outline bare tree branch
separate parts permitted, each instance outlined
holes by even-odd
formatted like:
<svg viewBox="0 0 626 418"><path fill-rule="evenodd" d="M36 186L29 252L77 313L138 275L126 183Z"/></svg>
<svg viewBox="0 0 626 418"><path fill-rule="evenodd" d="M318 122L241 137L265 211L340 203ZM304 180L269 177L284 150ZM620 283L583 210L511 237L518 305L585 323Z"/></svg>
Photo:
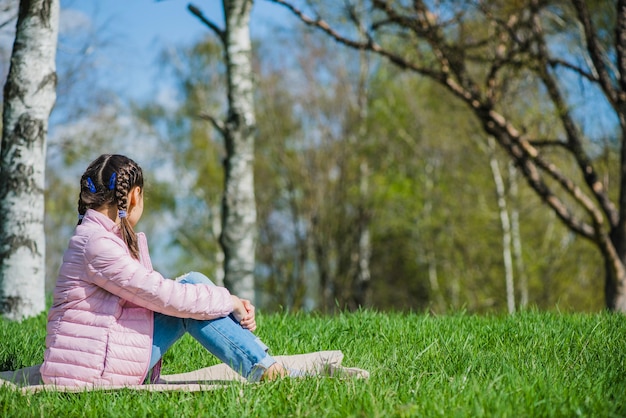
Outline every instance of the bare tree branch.
<svg viewBox="0 0 626 418"><path fill-rule="evenodd" d="M549 58L548 62L552 68L560 66L571 70L575 72L586 79L597 84L600 80L597 76L588 72L583 69L564 60L556 58Z"/></svg>
<svg viewBox="0 0 626 418"><path fill-rule="evenodd" d="M618 0L616 10L617 10L616 35L616 41L617 63L619 75L619 81L621 88L621 93L626 92L626 17L626 0ZM619 99L622 104L626 100L622 95ZM580 6L584 8L584 3ZM576 2L580 4L580 1Z"/></svg>
<svg viewBox="0 0 626 418"><path fill-rule="evenodd" d="M595 224L601 217L590 199L570 180L559 171L554 164L547 162L539 153L503 116L492 110L488 116L489 121L485 124L485 128L509 154L518 167L522 170L529 184L546 204L550 206L565 224L580 235L593 240L595 236L595 228L577 217L568 208L564 201L557 196L543 178L541 172L544 172L557 181L566 192L580 203L595 220Z"/></svg>
<svg viewBox="0 0 626 418"><path fill-rule="evenodd" d="M596 32L593 26L585 0L571 0L574 6L578 15L579 20L583 27L587 50L591 58L595 71L598 75L599 83L610 102L615 108L619 99L611 80L611 76L608 72L605 65L605 57L602 53L596 36ZM622 56L618 60L619 67L620 65L622 89L626 90L626 80L625 76L626 66L626 56ZM626 39L621 39L617 38L617 49L618 56L624 53L626 48ZM618 24L626 25L625 17L626 11L618 13ZM626 9L626 5L624 0L618 0L621 5L616 9L621 10Z"/></svg>
<svg viewBox="0 0 626 418"><path fill-rule="evenodd" d="M6 21L2 22L0 22L0 29L1 29L10 24L15 24L17 18L17 14L8 17Z"/></svg>
<svg viewBox="0 0 626 418"><path fill-rule="evenodd" d="M216 130L218 130L223 136L226 132L226 128L227 129L224 123L210 114L205 112L202 112L196 115L200 119L210 122Z"/></svg>
<svg viewBox="0 0 626 418"><path fill-rule="evenodd" d="M225 44L225 31L217 26L217 25L205 17L200 9L194 5L190 3L187 7L189 11L199 19L203 23L208 27L215 32L215 33L219 38L223 45Z"/></svg>
<svg viewBox="0 0 626 418"><path fill-rule="evenodd" d="M533 147L538 148L557 147L561 147L565 148L569 145L567 143L559 139L543 139L541 140L529 140L529 142Z"/></svg>
<svg viewBox="0 0 626 418"><path fill-rule="evenodd" d="M616 226L619 220L619 215L593 165L583 148L582 144L581 135L574 122L570 111L553 75L549 70L549 66L548 59L550 55L544 39L538 17L539 16L535 15L534 22L534 29L536 36L538 49L539 59L543 64L537 73L546 87L549 95L557 110L558 117L560 118L567 137L568 149L575 159L580 168L586 183L604 212L612 226ZM592 208L588 206L587 202L580 200L591 214L594 213Z"/></svg>
<svg viewBox="0 0 626 418"><path fill-rule="evenodd" d="M385 49L371 38L369 38L365 41L356 41L346 37L334 30L323 20L319 18L312 18L285 0L266 0L285 7L301 20L306 25L320 29L340 44L359 50L368 50L376 53L386 58L400 68L407 69L438 80L442 80L446 77L443 73L424 67L418 66L401 55Z"/></svg>

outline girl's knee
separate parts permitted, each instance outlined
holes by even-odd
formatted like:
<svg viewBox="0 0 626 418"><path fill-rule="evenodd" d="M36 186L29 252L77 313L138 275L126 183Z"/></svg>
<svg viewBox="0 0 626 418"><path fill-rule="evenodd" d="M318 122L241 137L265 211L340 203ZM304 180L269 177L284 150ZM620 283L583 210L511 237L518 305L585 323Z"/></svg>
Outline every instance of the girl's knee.
<svg viewBox="0 0 626 418"><path fill-rule="evenodd" d="M214 283L205 275L201 273L197 272L190 272L177 279L180 283L197 284L205 284L214 285Z"/></svg>

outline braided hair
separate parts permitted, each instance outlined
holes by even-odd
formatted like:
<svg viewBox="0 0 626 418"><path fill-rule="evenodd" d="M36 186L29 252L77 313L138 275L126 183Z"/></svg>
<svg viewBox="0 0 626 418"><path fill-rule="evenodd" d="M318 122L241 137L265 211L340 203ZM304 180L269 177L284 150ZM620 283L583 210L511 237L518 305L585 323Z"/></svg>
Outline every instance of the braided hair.
<svg viewBox="0 0 626 418"><path fill-rule="evenodd" d="M80 182L80 192L78 202L79 226L87 209L96 209L105 206L112 206L116 207L120 216L120 231L122 239L126 242L132 256L138 260L139 252L137 237L126 216L128 208L128 195L132 188L139 186L143 191L143 175L141 167L130 158L115 154L103 154L91 163L82 176Z"/></svg>

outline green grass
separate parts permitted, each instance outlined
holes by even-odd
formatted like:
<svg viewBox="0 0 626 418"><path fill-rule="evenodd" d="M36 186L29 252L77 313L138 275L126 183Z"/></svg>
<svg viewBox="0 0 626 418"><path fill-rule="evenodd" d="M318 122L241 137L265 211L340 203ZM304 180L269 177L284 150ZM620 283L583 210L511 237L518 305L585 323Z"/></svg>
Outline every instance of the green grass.
<svg viewBox="0 0 626 418"><path fill-rule="evenodd" d="M0 416L127 417L147 416L274 417L280 416L327 417L478 417L482 416L513 417L626 417L626 317L620 314L564 314L531 312L508 316L477 316L461 314L439 317L420 314L381 313L363 311L330 317L304 314L259 315L259 335L278 354L295 354L314 351L341 349L344 354L344 365L365 368L372 374L369 380L346 380L327 378L290 379L253 385L234 383L223 389L207 392L144 393L127 390L111 392L61 393L52 392L24 395L7 388L0 388ZM42 362L45 331L45 316L20 323L0 322L0 368L5 371ZM164 373L183 372L213 364L215 360L190 338L185 337L165 355Z"/></svg>

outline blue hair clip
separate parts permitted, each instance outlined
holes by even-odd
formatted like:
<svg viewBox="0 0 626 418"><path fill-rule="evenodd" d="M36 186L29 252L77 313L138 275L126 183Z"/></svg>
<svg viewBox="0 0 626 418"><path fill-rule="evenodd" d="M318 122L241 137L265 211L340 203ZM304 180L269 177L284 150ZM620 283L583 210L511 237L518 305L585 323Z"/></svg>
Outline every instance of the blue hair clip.
<svg viewBox="0 0 626 418"><path fill-rule="evenodd" d="M89 177L87 177L87 182L89 191L93 193L96 193L97 191L96 187L91 178Z"/></svg>
<svg viewBox="0 0 626 418"><path fill-rule="evenodd" d="M110 191L111 190L115 189L116 181L116 172L113 172L110 178L108 187Z"/></svg>
<svg viewBox="0 0 626 418"><path fill-rule="evenodd" d="M127 214L128 213L124 210L119 210L118 213L119 218L126 218Z"/></svg>

